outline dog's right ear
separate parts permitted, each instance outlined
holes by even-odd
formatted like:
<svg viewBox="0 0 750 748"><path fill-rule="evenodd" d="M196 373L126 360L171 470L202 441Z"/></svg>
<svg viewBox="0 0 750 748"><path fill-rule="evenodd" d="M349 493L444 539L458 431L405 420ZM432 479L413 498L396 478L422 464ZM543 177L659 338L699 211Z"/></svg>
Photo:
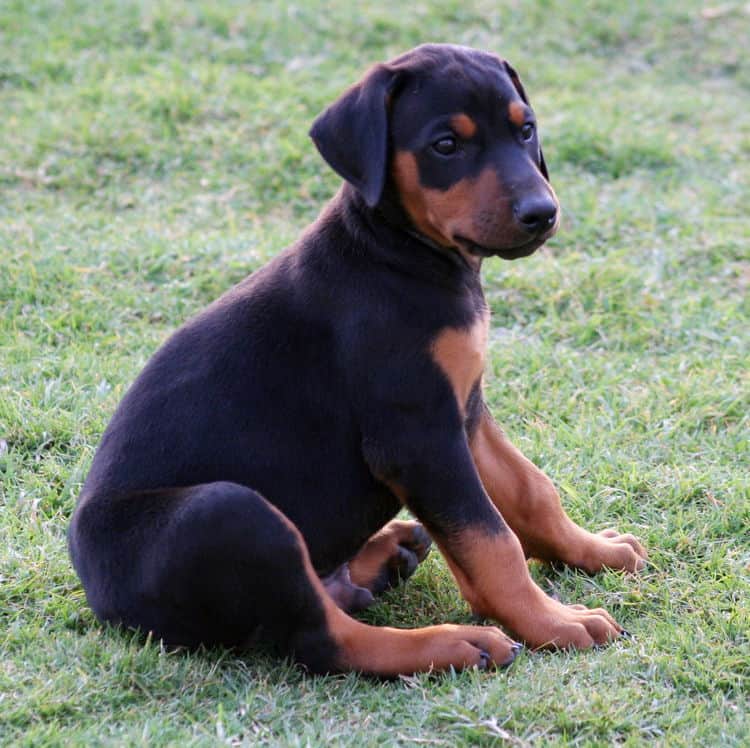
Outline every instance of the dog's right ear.
<svg viewBox="0 0 750 748"><path fill-rule="evenodd" d="M310 135L322 156L331 167L362 194L368 206L373 207L379 202L386 181L388 137L388 111L389 97L394 88L397 72L384 65L377 65L368 72L362 81L349 88L338 99L316 118L310 131Z"/></svg>
<svg viewBox="0 0 750 748"><path fill-rule="evenodd" d="M522 99L527 105L531 106L529 100L519 76L515 69L504 59L502 63L514 87ZM548 171L541 146L539 148L539 167L542 174L548 182L550 181Z"/></svg>

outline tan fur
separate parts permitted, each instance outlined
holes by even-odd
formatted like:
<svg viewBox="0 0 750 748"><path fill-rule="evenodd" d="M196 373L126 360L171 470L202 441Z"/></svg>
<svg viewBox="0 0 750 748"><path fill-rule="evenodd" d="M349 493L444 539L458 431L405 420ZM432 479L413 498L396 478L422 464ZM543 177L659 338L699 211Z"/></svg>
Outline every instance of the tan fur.
<svg viewBox="0 0 750 748"><path fill-rule="evenodd" d="M435 537L465 598L475 613L498 621L534 648L557 646L587 648L595 643L603 644L619 635L621 629L610 615L602 609L589 610L564 605L547 596L531 579L518 538L511 532L489 533L483 528L466 528L458 539L447 542Z"/></svg>
<svg viewBox="0 0 750 748"><path fill-rule="evenodd" d="M472 389L481 377L484 367L489 321L489 313L483 313L471 327L465 330L450 327L442 330L432 343L431 350L432 357L451 383L460 412L465 415L467 401Z"/></svg>
<svg viewBox="0 0 750 748"><path fill-rule="evenodd" d="M518 127L521 127L525 122L527 114L527 108L521 101L511 101L508 106L508 112L510 121Z"/></svg>
<svg viewBox="0 0 750 748"><path fill-rule="evenodd" d="M388 677L453 668L458 669L481 665L501 665L509 663L515 656L512 640L495 627L458 626L448 624L408 630L367 625L352 618L340 609L323 585L313 567L303 538L298 529L277 509L279 517L296 536L302 553L304 569L309 582L314 588L323 606L328 632L338 648L339 659L338 666L340 670L354 670ZM488 653L489 661L483 657L482 652Z"/></svg>
<svg viewBox="0 0 750 748"><path fill-rule="evenodd" d="M562 507L558 493L549 478L521 453L505 436L485 410L470 443L473 458L484 487L491 499L520 541L527 556L552 561L561 561L593 573L605 566L632 571L642 568L647 553L632 536L616 534L610 538L585 531L569 518Z"/></svg>
<svg viewBox="0 0 750 748"><path fill-rule="evenodd" d="M392 560L397 558L398 548L400 544L408 545L413 543L415 522L409 521L393 520L377 533L369 539L365 545L349 563L350 578L353 584L371 589L373 585L383 570Z"/></svg>
<svg viewBox="0 0 750 748"><path fill-rule="evenodd" d="M451 125L457 135L465 139L470 139L476 134L477 128L476 122L470 117L463 112L452 117L451 121Z"/></svg>
<svg viewBox="0 0 750 748"><path fill-rule="evenodd" d="M444 191L423 187L420 182L417 162L413 153L406 151L398 151L393 158L392 174L404 207L417 230L440 245L453 248L460 253L471 267L478 269L481 263L480 258L474 255L457 241L458 235L481 246L511 246L519 240L518 229L513 219L510 200L494 169L486 168L474 178L461 180Z"/></svg>
<svg viewBox="0 0 750 748"><path fill-rule="evenodd" d="M386 676L445 670L451 668L459 669L486 664L481 652L489 654L489 664L502 665L510 662L514 656L512 640L495 627L461 626L446 624L410 630L371 626L352 619L332 603L331 607L327 609L329 630L342 652L341 666L346 669Z"/></svg>

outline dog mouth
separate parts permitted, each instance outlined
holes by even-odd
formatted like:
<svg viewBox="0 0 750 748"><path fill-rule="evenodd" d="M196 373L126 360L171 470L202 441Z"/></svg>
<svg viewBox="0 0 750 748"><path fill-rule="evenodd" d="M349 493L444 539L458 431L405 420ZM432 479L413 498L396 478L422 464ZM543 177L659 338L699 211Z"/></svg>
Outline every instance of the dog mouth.
<svg viewBox="0 0 750 748"><path fill-rule="evenodd" d="M480 244L463 236L455 236L455 240L472 255L483 258L496 256L506 260L513 260L526 257L532 254L557 232L558 222L556 223L546 231L539 235L530 237L527 241L511 246L495 247Z"/></svg>
<svg viewBox="0 0 750 748"><path fill-rule="evenodd" d="M528 256L535 252L546 241L548 237L545 236L532 239L524 243L510 247L505 247L495 248L482 245L462 237L456 237L456 241L466 248L470 254L480 257L485 258L496 256L506 260L513 260Z"/></svg>

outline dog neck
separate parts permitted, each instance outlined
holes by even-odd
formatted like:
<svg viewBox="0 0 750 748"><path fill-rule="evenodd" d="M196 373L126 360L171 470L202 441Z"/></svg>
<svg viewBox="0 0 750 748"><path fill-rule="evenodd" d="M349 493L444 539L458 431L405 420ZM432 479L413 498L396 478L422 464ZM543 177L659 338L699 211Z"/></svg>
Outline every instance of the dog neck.
<svg viewBox="0 0 750 748"><path fill-rule="evenodd" d="M345 182L328 207L334 214L340 216L354 243L362 248L376 261L389 264L397 271L429 280L441 285L475 290L480 288L479 274L481 258L474 264L467 262L463 255L454 249L440 245L414 229L397 200L387 193L377 206L369 207L356 189Z"/></svg>

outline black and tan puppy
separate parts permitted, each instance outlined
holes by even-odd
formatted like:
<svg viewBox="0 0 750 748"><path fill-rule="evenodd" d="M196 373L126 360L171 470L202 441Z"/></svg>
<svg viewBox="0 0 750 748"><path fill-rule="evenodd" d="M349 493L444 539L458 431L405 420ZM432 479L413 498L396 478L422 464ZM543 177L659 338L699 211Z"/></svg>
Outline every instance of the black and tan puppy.
<svg viewBox="0 0 750 748"><path fill-rule="evenodd" d="M315 671L355 670L382 675L510 663L519 647L497 628L447 625L408 630L367 626L345 613L367 605L388 584L412 571L434 539L474 611L501 623L530 646L587 647L609 641L623 631L607 612L560 604L543 593L530 578L526 557L561 561L594 572L605 566L636 571L646 554L631 535L586 532L566 517L552 483L508 442L483 404L481 386L489 319L478 276L483 257L514 259L530 254L557 230L559 211L542 156L533 113L514 69L493 54L447 45L425 45L372 69L314 122L311 135L324 158L347 182L297 243L187 323L155 354L121 403L103 437L72 520L69 536L72 559L98 618L151 632L169 644L241 644L256 628ZM422 523L389 520L406 506Z"/></svg>

